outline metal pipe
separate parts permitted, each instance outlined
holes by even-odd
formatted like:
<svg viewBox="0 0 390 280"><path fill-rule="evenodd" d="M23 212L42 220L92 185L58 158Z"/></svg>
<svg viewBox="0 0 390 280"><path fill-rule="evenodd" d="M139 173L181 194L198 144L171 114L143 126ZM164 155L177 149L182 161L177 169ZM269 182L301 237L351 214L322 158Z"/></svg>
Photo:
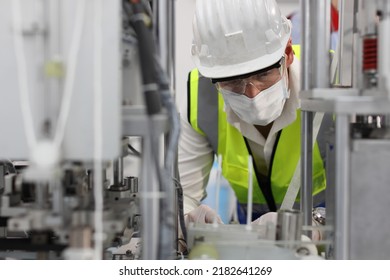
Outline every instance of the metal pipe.
<svg viewBox="0 0 390 280"><path fill-rule="evenodd" d="M310 80L311 62L310 60L311 56L311 51L310 44L311 38L310 19L311 15L310 4L310 0L300 0L300 6L302 15L301 18L301 32L302 36L301 51L301 90L307 90L311 88L309 84Z"/></svg>
<svg viewBox="0 0 390 280"><path fill-rule="evenodd" d="M113 166L113 185L118 186L120 182L120 164L118 159L116 159L115 161L114 159Z"/></svg>
<svg viewBox="0 0 390 280"><path fill-rule="evenodd" d="M160 204L158 195L159 190L156 173L156 164L153 163L154 159L151 147L152 143L150 137L145 137L142 144L143 148L142 169L141 179L142 179L140 191L140 200L141 213L145 220L141 223L142 241L142 260L156 260L158 255L158 249L159 221L159 206Z"/></svg>
<svg viewBox="0 0 390 280"><path fill-rule="evenodd" d="M302 90L307 90L315 88L329 88L330 84L329 73L330 27L330 1L328 0L321 1L315 0L302 0L301 3L302 18L301 31L302 36L301 55L301 63L302 73L301 86Z"/></svg>
<svg viewBox="0 0 390 280"><path fill-rule="evenodd" d="M350 228L349 224L350 218L350 210L349 199L350 195L349 168L350 165L349 154L350 147L349 142L350 129L349 124L349 116L345 114L339 114L336 119L336 139L335 143L336 153L336 165L335 206L335 241L334 254L335 258L340 260L349 259L349 234Z"/></svg>
<svg viewBox="0 0 390 280"><path fill-rule="evenodd" d="M302 191L300 192L301 198L300 202L301 202L300 208L303 213L303 225L311 225L312 221L312 209L313 205L312 190L312 149L313 119L313 112L303 111L302 114L301 126L302 124L301 131L302 135L301 142L302 151L301 174ZM311 232L303 232L310 237L311 237Z"/></svg>
<svg viewBox="0 0 390 280"><path fill-rule="evenodd" d="M63 186L59 180L54 180L50 183L52 187L52 209L53 213L60 215L63 213L64 213L64 195Z"/></svg>
<svg viewBox="0 0 390 280"><path fill-rule="evenodd" d="M154 15L156 24L154 32L157 40L157 47L161 65L163 69L169 78L171 90L174 88L175 68L174 70L175 60L175 48L174 50L175 36L174 28L175 20L175 1L169 0L153 0L153 6L157 7L156 11Z"/></svg>
<svg viewBox="0 0 390 280"><path fill-rule="evenodd" d="M353 58L352 67L353 65L352 72L352 87L355 88L363 88L363 74L361 68L362 70L362 41L360 37L359 31L358 20L359 5L358 0L354 0L354 10L353 15L354 19L353 28ZM344 1L340 1L339 4L344 3ZM344 35L340 33L340 36Z"/></svg>
<svg viewBox="0 0 390 280"><path fill-rule="evenodd" d="M119 179L118 177L120 185L123 185L124 173L123 158L121 155L118 160L119 164Z"/></svg>
<svg viewBox="0 0 390 280"><path fill-rule="evenodd" d="M171 91L173 100L175 100L175 92L174 88L175 82L175 67L174 69L175 62L174 60L175 56L174 43L175 37L174 27L175 19L175 1L171 0L153 0L153 7L157 8L154 12L154 21L157 22L154 30L157 41L157 51L159 55L160 63L161 67L169 82L169 90ZM167 182L173 191L167 195L172 195L171 203L168 205L172 208L167 212L176 214L173 220L175 229L174 233L173 240L178 240L178 210L177 205L178 203L176 199L177 195L176 189L169 178ZM165 155L167 152L166 150L169 144L170 135L167 133L164 138L165 144ZM174 178L179 178L177 168L172 168L172 172L171 176ZM177 157L175 156L172 163L172 166L177 167ZM178 247L176 247L177 251Z"/></svg>
<svg viewBox="0 0 390 280"><path fill-rule="evenodd" d="M379 79L378 80L378 88L383 90L385 96L390 97L390 55L388 51L388 47L390 44L390 36L389 32L390 28L390 5L389 1L385 1L381 0L380 2L381 6L381 18L379 23L378 34L378 59L378 75Z"/></svg>
<svg viewBox="0 0 390 280"><path fill-rule="evenodd" d="M330 84L329 73L330 28L330 0L323 1L313 0L301 0L302 21L301 28L302 39L301 54L302 54L301 63L302 74L301 79L301 90L309 90L315 88L329 88ZM303 225L311 225L312 221L311 213L313 205L312 194L312 167L313 161L312 156L313 112L302 111L301 126L301 150L302 155L301 166L301 176L302 180L301 193L301 209L303 213Z"/></svg>
<svg viewBox="0 0 390 280"><path fill-rule="evenodd" d="M301 193L300 191L301 199L301 203L300 207L303 214L303 225L311 225L311 216L309 220L309 215L312 204L312 188L311 173L307 174L307 168L312 169L312 158L308 152L311 151L311 145L309 145L312 140L312 126L308 125L313 122L313 114L307 111L302 111L301 114ZM312 13L311 12L311 5L310 0L303 0L300 2L302 14L301 33L302 35L301 56L301 90L308 90L312 87L310 83L311 77L311 73L312 53L310 45L312 35L310 25ZM309 234L306 231L305 234Z"/></svg>
<svg viewBox="0 0 390 280"><path fill-rule="evenodd" d="M330 27L331 23L330 14L331 7L330 0L324 0L322 1L314 0L311 1L316 4L313 8L314 12L315 11L314 15L318 15L314 18L311 19L315 21L313 26L316 27L314 31L316 36L312 37L313 40L312 43L317 43L313 50L314 52L313 54L315 59L313 64L314 68L312 74L313 72L315 84L314 82L313 87L324 88L329 88L330 86L329 70L330 62L330 51L331 47L330 42Z"/></svg>
<svg viewBox="0 0 390 280"><path fill-rule="evenodd" d="M36 201L35 202L37 209L47 209L48 201L48 187L47 183L36 183L35 188L35 197Z"/></svg>
<svg viewBox="0 0 390 280"><path fill-rule="evenodd" d="M344 50L343 48L344 44L344 33L343 35L344 30L344 26L345 22L344 21L345 5L344 1L339 1L338 5L339 13L339 27L338 46L338 50L337 54L338 56L338 60L339 66L342 62L342 61ZM338 77L338 79L337 80L341 83L343 76L343 71L339 70L337 73ZM340 69L340 65L339 68Z"/></svg>
<svg viewBox="0 0 390 280"><path fill-rule="evenodd" d="M378 88L382 91L385 96L390 99L390 55L388 51L388 47L390 42L389 29L390 31L390 5L389 1L385 1L381 1L382 6L382 10L381 21L379 22L378 35L378 46L379 46L377 55L378 59ZM390 114L386 114L382 119L383 123L382 125L388 128L390 127Z"/></svg>

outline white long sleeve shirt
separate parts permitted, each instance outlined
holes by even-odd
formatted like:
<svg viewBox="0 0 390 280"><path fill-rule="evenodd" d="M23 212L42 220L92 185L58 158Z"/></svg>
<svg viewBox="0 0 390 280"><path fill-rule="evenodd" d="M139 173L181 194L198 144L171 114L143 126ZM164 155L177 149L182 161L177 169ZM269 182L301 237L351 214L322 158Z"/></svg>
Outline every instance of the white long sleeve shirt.
<svg viewBox="0 0 390 280"><path fill-rule="evenodd" d="M181 133L178 150L178 159L180 178L184 195L184 213L186 214L200 205L201 200L205 198L206 194L206 188L214 159L213 151L207 139L195 131L186 119L187 113L187 107L181 108ZM296 118L296 111L300 106L299 96L300 86L300 77L299 60L295 57L293 62L289 68L289 81L290 97L286 100L282 115L274 121L270 132L266 140L258 131L254 125L247 123L242 120L232 111L230 107L225 106L228 122L240 131L247 139L253 154L253 156L260 173L267 175L273 148L278 131L292 123Z"/></svg>

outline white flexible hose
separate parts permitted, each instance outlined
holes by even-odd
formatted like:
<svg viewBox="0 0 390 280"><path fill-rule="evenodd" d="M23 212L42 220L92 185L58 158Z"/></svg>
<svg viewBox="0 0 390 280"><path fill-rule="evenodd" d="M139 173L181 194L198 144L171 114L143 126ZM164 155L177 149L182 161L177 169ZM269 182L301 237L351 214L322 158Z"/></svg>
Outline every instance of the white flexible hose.
<svg viewBox="0 0 390 280"><path fill-rule="evenodd" d="M37 141L34 129L32 114L29 96L30 96L28 84L27 63L24 51L24 42L22 32L22 22L21 7L20 0L12 0L12 11L14 30L13 35L13 39L15 47L15 52L17 67L19 82L20 90L19 90L21 106L21 112L23 120L26 135L27 143L30 152L35 148Z"/></svg>

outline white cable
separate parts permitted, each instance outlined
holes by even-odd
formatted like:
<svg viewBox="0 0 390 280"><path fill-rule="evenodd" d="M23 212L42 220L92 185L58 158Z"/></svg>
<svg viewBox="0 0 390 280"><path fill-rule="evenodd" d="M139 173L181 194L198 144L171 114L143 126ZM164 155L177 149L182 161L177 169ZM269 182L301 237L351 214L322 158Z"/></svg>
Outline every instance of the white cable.
<svg viewBox="0 0 390 280"><path fill-rule="evenodd" d="M102 97L103 93L102 82L102 72L103 68L102 61L102 53L103 45L102 30L103 26L102 17L102 0L95 0L94 13L94 90L95 94L94 119L94 197L95 203L94 222L95 228L94 245L95 259L102 259L103 245L103 183L102 172L103 168L102 159L103 128L102 126L103 120L102 115Z"/></svg>
<svg viewBox="0 0 390 280"><path fill-rule="evenodd" d="M31 109L29 95L30 95L28 85L27 64L25 55L24 50L24 41L22 37L22 21L20 0L12 0L12 10L14 30L13 35L13 39L15 47L15 52L17 67L19 82L20 90L19 90L21 106L21 110L26 136L27 144L31 152L36 145L37 141L34 129L33 119L32 117L33 115Z"/></svg>
<svg viewBox="0 0 390 280"><path fill-rule="evenodd" d="M247 214L246 229L250 230L251 228L252 209L253 203L253 166L252 157L250 154L248 157L248 188L247 207Z"/></svg>
<svg viewBox="0 0 390 280"><path fill-rule="evenodd" d="M67 61L66 78L64 88L64 93L62 98L59 116L54 140L57 147L60 147L64 137L68 118L69 115L71 102L74 91L73 89L75 81L76 68L77 64L77 60L81 44L84 23L85 21L85 12L86 0L77 0L78 5L76 11L74 32L73 30L70 48Z"/></svg>
<svg viewBox="0 0 390 280"><path fill-rule="evenodd" d="M221 182L222 170L222 156L220 153L217 158L217 165L216 180L215 199L215 210L217 213L218 215L219 209L219 199ZM215 216L214 219L213 224L216 225L217 225L218 216Z"/></svg>

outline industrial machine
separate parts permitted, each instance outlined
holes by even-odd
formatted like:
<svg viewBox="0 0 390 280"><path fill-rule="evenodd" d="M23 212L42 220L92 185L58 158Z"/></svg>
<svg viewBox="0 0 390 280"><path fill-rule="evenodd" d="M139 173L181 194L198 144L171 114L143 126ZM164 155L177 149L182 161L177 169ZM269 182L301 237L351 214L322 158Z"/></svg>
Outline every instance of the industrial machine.
<svg viewBox="0 0 390 280"><path fill-rule="evenodd" d="M181 258L244 259L390 259L390 224L385 204L390 200L388 163L390 152L388 116L390 112L390 56L388 52L390 24L390 3L385 0L339 1L340 27L337 50L330 56L330 0L301 0L302 26L301 64L302 68L302 147L300 183L301 206L300 210L284 209L278 212L277 222L261 226L231 224L185 225L182 210L182 192L177 172L176 151L180 130L173 89L175 75L173 49L174 1L164 0L2 0L0 4L0 34L3 43L0 52L0 80L2 84L0 113L0 259L177 259ZM312 143L316 135L314 122L322 119L323 113L332 115L335 125L323 140L327 141L327 157L326 226L312 226ZM318 242L308 239L314 230L321 230L325 237ZM180 249L181 232L189 250L185 253Z"/></svg>
<svg viewBox="0 0 390 280"><path fill-rule="evenodd" d="M35 259L172 259L176 257L177 220L175 175L174 170L179 127L172 94L172 57L166 55L172 47L172 4L167 1L110 1L90 0L54 1L38 0L34 1L14 0L0 2L2 49L0 55L3 63L0 69L1 82L3 86L0 109L2 131L0 157L0 258Z"/></svg>

